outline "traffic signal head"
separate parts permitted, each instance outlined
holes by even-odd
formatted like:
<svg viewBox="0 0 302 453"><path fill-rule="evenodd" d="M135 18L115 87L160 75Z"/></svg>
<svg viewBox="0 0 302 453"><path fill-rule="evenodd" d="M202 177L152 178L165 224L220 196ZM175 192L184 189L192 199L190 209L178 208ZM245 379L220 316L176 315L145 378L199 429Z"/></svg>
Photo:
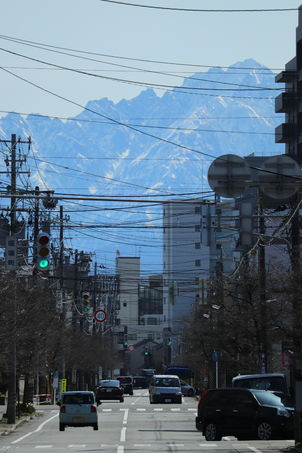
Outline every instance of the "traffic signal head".
<svg viewBox="0 0 302 453"><path fill-rule="evenodd" d="M87 313L89 311L90 307L90 293L88 292L83 292L82 295L82 311L83 313Z"/></svg>
<svg viewBox="0 0 302 453"><path fill-rule="evenodd" d="M167 341L167 345L171 345L172 343L172 342L171 338L168 338Z"/></svg>
<svg viewBox="0 0 302 453"><path fill-rule="evenodd" d="M50 236L46 233L43 232L39 234L37 241L37 266L39 270L46 271L49 269L50 261Z"/></svg>

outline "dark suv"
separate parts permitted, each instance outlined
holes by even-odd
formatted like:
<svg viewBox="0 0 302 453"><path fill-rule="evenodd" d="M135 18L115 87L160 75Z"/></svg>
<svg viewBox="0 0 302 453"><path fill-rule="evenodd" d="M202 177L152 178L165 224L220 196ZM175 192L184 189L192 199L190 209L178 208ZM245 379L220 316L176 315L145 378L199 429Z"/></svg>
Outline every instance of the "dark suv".
<svg viewBox="0 0 302 453"><path fill-rule="evenodd" d="M119 380L121 385L124 389L124 394L134 395L133 394L133 380L132 376L119 376L118 375L117 380Z"/></svg>
<svg viewBox="0 0 302 453"><path fill-rule="evenodd" d="M234 436L241 440L253 439L268 440L275 438L293 438L294 434L294 426L293 422L294 408L289 408L284 406L280 398L269 391L239 388L222 388L204 391L200 396L198 404L198 414L196 418L196 428L202 432L207 441L218 441L224 436Z"/></svg>

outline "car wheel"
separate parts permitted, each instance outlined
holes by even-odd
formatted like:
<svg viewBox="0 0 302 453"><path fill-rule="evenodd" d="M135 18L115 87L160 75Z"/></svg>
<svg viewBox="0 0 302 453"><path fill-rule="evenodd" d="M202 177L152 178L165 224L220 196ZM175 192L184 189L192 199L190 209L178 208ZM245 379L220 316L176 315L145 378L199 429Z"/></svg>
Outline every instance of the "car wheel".
<svg viewBox="0 0 302 453"><path fill-rule="evenodd" d="M215 423L211 422L210 422L206 424L204 431L204 435L206 440L209 441L220 441L222 437L218 431L217 425Z"/></svg>
<svg viewBox="0 0 302 453"><path fill-rule="evenodd" d="M61 423L60 422L59 429L61 431L65 431L65 425Z"/></svg>
<svg viewBox="0 0 302 453"><path fill-rule="evenodd" d="M257 428L257 433L256 431L257 439L260 440L271 440L273 436L273 430L272 426L269 422L265 421L262 421L258 423Z"/></svg>
<svg viewBox="0 0 302 453"><path fill-rule="evenodd" d="M93 430L98 430L98 425L96 422L93 426Z"/></svg>
<svg viewBox="0 0 302 453"><path fill-rule="evenodd" d="M124 402L124 398L120 398L120 401L121 403Z"/></svg>
<svg viewBox="0 0 302 453"><path fill-rule="evenodd" d="M128 394L131 396L133 396L133 391Z"/></svg>
<svg viewBox="0 0 302 453"><path fill-rule="evenodd" d="M182 404L182 397L181 397L177 399L176 403L178 404Z"/></svg>

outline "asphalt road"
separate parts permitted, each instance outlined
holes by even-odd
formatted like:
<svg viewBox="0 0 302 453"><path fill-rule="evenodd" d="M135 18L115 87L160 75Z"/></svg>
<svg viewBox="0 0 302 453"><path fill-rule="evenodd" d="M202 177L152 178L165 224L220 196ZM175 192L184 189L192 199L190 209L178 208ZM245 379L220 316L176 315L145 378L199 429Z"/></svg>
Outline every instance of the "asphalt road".
<svg viewBox="0 0 302 453"><path fill-rule="evenodd" d="M195 430L195 419L197 403L195 398L184 397L182 404L150 404L147 390L139 389L131 396L126 395L124 403L110 401L104 402L98 407L99 419L99 431L94 431L91 427L77 428L67 427L63 433L59 431L58 406L39 406L40 416L21 425L13 432L6 436L0 436L0 452L19 453L28 453L39 452L52 453L59 452L78 453L83 452L130 453L163 452L173 453L188 452L213 452L218 451L244 453L278 452L293 445L295 441L250 441L240 442L235 438L224 438L219 442L207 442L199 431Z"/></svg>

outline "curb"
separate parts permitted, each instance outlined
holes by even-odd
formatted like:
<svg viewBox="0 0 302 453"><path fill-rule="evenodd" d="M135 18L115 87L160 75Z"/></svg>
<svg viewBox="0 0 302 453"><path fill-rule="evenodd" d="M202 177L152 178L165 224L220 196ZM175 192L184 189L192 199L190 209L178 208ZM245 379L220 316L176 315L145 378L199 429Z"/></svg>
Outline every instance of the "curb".
<svg viewBox="0 0 302 453"><path fill-rule="evenodd" d="M10 433L15 431L17 427L30 420L32 418L29 416L27 416L19 420L14 424L3 424L3 428L1 425L1 422L0 425L0 436L2 436L10 434Z"/></svg>

